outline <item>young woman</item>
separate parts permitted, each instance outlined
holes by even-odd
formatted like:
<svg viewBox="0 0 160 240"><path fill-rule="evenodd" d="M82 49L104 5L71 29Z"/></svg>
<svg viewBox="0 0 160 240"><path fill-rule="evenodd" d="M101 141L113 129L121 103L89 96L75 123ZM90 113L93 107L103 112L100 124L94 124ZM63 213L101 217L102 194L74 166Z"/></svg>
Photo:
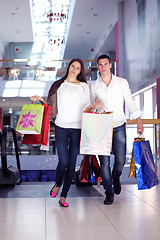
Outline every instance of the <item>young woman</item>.
<svg viewBox="0 0 160 240"><path fill-rule="evenodd" d="M56 179L55 184L52 188L50 192L50 197L55 198L58 194L62 185L62 190L60 196L59 204L63 207L67 207L69 206L66 200L67 194L70 188L74 175L77 156L79 152L80 140L81 132L82 114L85 109L89 110L99 105L99 102L96 102L90 105L90 98L89 87L86 80L85 69L82 60L78 58L73 58L70 62L68 66L67 71L64 77L59 80L54 82L49 90L47 102L51 107L51 121L55 121L55 138L59 161L57 166L56 173ZM38 96L34 96L30 98L33 101L40 100L38 101L44 102L43 98Z"/></svg>

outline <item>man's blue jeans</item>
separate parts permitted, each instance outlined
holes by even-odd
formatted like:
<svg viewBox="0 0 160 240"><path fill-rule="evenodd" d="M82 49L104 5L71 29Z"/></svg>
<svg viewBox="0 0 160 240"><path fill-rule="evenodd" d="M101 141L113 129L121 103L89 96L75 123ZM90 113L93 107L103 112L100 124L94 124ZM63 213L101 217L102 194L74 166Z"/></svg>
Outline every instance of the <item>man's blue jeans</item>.
<svg viewBox="0 0 160 240"><path fill-rule="evenodd" d="M55 139L58 155L59 160L56 171L56 186L60 187L62 185L63 179L64 181L61 196L66 198L68 192L74 176L76 162L77 156L79 152L81 129L62 128L57 126L55 126Z"/></svg>
<svg viewBox="0 0 160 240"><path fill-rule="evenodd" d="M117 179L121 176L123 167L124 167L125 162L126 158L126 124L122 124L124 125L114 128L113 129L113 135L112 150L113 155L114 153L115 160L114 158L114 163L112 172L111 174L110 161L110 156L99 156L101 168L101 174L103 185L106 195L108 195L113 194L112 181L112 179L116 180Z"/></svg>

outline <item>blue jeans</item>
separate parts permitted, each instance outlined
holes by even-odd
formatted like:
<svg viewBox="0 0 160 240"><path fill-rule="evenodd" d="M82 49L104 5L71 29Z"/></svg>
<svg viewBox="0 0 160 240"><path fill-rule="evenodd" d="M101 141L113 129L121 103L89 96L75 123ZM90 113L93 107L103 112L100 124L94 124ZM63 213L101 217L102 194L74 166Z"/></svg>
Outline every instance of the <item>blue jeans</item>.
<svg viewBox="0 0 160 240"><path fill-rule="evenodd" d="M103 185L106 195L108 195L113 194L112 181L112 177L114 180L119 179L120 175L121 177L123 167L124 167L125 162L126 158L126 124L122 124L124 125L114 128L113 129L113 133L112 150L113 155L114 153L115 160L114 158L114 163L112 172L111 174L110 161L110 156L99 156L101 168L101 174Z"/></svg>
<svg viewBox="0 0 160 240"><path fill-rule="evenodd" d="M56 171L56 186L60 187L63 181L63 186L62 190L61 197L66 197L71 185L74 175L76 162L77 156L79 152L81 129L62 128L58 126L55 126L55 139L58 155L59 160Z"/></svg>

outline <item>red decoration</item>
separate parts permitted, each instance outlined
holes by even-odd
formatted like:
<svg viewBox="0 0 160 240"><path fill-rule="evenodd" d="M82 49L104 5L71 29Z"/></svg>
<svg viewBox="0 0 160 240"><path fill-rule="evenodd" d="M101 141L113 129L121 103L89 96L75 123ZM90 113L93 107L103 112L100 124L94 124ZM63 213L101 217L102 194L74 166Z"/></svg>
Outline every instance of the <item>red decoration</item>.
<svg viewBox="0 0 160 240"><path fill-rule="evenodd" d="M94 50L92 47L91 51L93 52Z"/></svg>
<svg viewBox="0 0 160 240"><path fill-rule="evenodd" d="M63 22L61 21L66 18L66 14L60 13L56 13L50 12L47 14L47 18L48 17L50 22L52 22L54 20L55 22L55 20ZM51 17L55 16L54 17L54 18ZM58 18L55 18L56 17Z"/></svg>

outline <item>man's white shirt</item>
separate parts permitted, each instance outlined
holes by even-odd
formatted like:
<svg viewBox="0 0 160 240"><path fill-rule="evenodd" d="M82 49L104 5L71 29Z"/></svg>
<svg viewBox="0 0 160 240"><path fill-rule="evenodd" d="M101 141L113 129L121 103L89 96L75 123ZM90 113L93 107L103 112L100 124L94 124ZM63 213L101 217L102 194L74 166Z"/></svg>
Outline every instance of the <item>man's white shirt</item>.
<svg viewBox="0 0 160 240"><path fill-rule="evenodd" d="M126 122L126 117L124 111L124 101L127 106L131 114L130 117L131 119L135 119L141 116L141 112L136 105L136 104L132 96L131 91L129 87L129 85L126 79L115 76L112 73L112 78L110 83L108 87L107 86L102 80L100 76L96 81L91 82L90 87L91 101L92 103L99 99L101 99L104 109L107 112L113 111L113 127L117 127L120 126Z"/></svg>

